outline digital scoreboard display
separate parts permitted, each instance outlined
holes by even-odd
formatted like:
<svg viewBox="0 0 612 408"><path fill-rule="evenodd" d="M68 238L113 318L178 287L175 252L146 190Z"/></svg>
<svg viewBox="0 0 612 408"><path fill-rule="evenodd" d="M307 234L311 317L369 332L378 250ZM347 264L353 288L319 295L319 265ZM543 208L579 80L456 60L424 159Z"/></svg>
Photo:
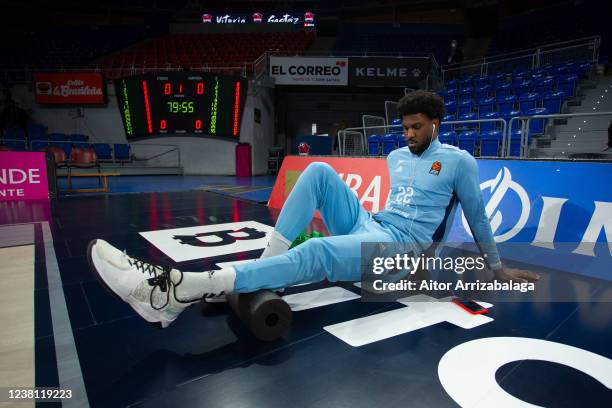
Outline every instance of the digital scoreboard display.
<svg viewBox="0 0 612 408"><path fill-rule="evenodd" d="M172 73L151 74L115 79L115 90L126 134L128 139L158 136L189 134L238 140L241 122L247 91L247 80L239 77L188 72L176 72Z"/></svg>

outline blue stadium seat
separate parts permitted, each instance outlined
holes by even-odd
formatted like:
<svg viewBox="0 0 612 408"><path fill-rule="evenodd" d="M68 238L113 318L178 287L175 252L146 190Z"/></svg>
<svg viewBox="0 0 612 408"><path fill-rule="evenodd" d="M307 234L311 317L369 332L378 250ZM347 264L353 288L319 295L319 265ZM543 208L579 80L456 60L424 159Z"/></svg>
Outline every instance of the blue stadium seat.
<svg viewBox="0 0 612 408"><path fill-rule="evenodd" d="M591 63L589 62L581 62L583 63L578 63L578 64L575 70L573 70L578 76L582 78L587 77L591 70Z"/></svg>
<svg viewBox="0 0 612 408"><path fill-rule="evenodd" d="M520 116L522 116L522 111L518 110L513 110L513 111L505 113L506 114L500 114L500 117L506 120L508 124L507 123L507 127L511 125L510 123L511 119ZM521 126L521 120L516 120L512 123L512 127L511 131L518 130L516 129L520 130Z"/></svg>
<svg viewBox="0 0 612 408"><path fill-rule="evenodd" d="M443 98L445 102L450 101L456 101L458 92L456 88L452 88L454 89L448 89L438 92L439 95Z"/></svg>
<svg viewBox="0 0 612 408"><path fill-rule="evenodd" d="M454 114L448 114L446 115L445 115L440 125L440 129L439 132L441 133L450 131L454 130L452 125L447 123L447 122L456 120L456 118Z"/></svg>
<svg viewBox="0 0 612 408"><path fill-rule="evenodd" d="M464 77L459 80L459 84L458 87L461 88L472 87L472 77L470 76L466 76L468 77Z"/></svg>
<svg viewBox="0 0 612 408"><path fill-rule="evenodd" d="M497 130L500 125L501 122L481 122L480 125L480 133L485 132ZM500 118L500 116L498 112L489 112L487 113L479 113L479 119L496 119Z"/></svg>
<svg viewBox="0 0 612 408"><path fill-rule="evenodd" d="M488 131L480 134L480 157L495 157L499 156L499 149L500 151L503 136L501 131Z"/></svg>
<svg viewBox="0 0 612 408"><path fill-rule="evenodd" d="M578 81L578 77L575 73L571 75L567 75L560 78L558 83L557 90L564 92L567 97L574 97L576 88Z"/></svg>
<svg viewBox="0 0 612 408"><path fill-rule="evenodd" d="M398 148L401 148L406 146L407 145L406 140L403 134L404 133L396 133L397 143Z"/></svg>
<svg viewBox="0 0 612 408"><path fill-rule="evenodd" d="M567 66L565 65L562 65L558 66L552 67L551 71L551 75L554 76L565 76L569 74L569 71Z"/></svg>
<svg viewBox="0 0 612 408"><path fill-rule="evenodd" d="M392 126L398 126L402 125L402 119L394 119L392 122Z"/></svg>
<svg viewBox="0 0 612 408"><path fill-rule="evenodd" d="M495 94L497 99L507 96L512 95L512 84L508 83L497 83L495 87Z"/></svg>
<svg viewBox="0 0 612 408"><path fill-rule="evenodd" d="M113 148L114 154L114 159L117 161L129 161L131 160L131 156L130 151L131 149L129 144L114 144Z"/></svg>
<svg viewBox="0 0 612 408"><path fill-rule="evenodd" d="M452 114L457 112L457 102L453 101L447 101L449 102L445 102L445 112L448 114Z"/></svg>
<svg viewBox="0 0 612 408"><path fill-rule="evenodd" d="M378 135L372 135L368 137L368 155L375 156L381 155L381 151L380 147L382 140L382 136Z"/></svg>
<svg viewBox="0 0 612 408"><path fill-rule="evenodd" d="M541 78L536 81L535 86L535 91L539 93L547 92L548 91L552 91L554 86L554 78L550 76L546 76L548 77Z"/></svg>
<svg viewBox="0 0 612 408"><path fill-rule="evenodd" d="M477 86L475 91L475 95L477 100L483 99L488 97L491 95L493 88L488 84L482 84L484 85Z"/></svg>
<svg viewBox="0 0 612 408"><path fill-rule="evenodd" d="M480 99L478 102L478 109L479 115L481 115L489 112L493 112L495 107L496 101L497 100L493 97L489 97L489 98Z"/></svg>
<svg viewBox="0 0 612 408"><path fill-rule="evenodd" d="M540 119L534 119L530 120L529 131L529 136L540 135L544 134L545 126L547 119L542 118ZM547 108L534 108L526 111L526 115L531 116L540 115L544 115L548 114Z"/></svg>
<svg viewBox="0 0 612 408"><path fill-rule="evenodd" d="M517 97L514 95L509 95L507 96L499 98L497 98L498 108L498 110L501 116L502 116L514 110L517 102Z"/></svg>
<svg viewBox="0 0 612 408"><path fill-rule="evenodd" d="M521 131L517 129L511 132L510 143L510 149L509 156L516 157L520 157L521 149Z"/></svg>
<svg viewBox="0 0 612 408"><path fill-rule="evenodd" d="M508 74L501 73L497 73L495 74L489 75L489 83L493 85L494 85L500 82L504 82L507 75Z"/></svg>
<svg viewBox="0 0 612 408"><path fill-rule="evenodd" d="M457 111L458 115L461 115L473 112L474 104L471 98L468 100L464 100L459 103Z"/></svg>
<svg viewBox="0 0 612 408"><path fill-rule="evenodd" d="M481 87L482 86L487 85L489 84L488 80L489 82L488 76L481 76L474 78L472 82L474 87L477 88Z"/></svg>
<svg viewBox="0 0 612 408"><path fill-rule="evenodd" d="M445 85L447 89L456 88L458 87L459 82L457 79L453 79L445 82Z"/></svg>
<svg viewBox="0 0 612 408"><path fill-rule="evenodd" d="M459 132L471 130L476 129L478 129L478 123L465 123L463 124L456 124L454 128L455 131ZM473 120L477 120L477 114L472 112L473 113L462 114L464 115L459 115L458 120L460 121Z"/></svg>
<svg viewBox="0 0 612 408"><path fill-rule="evenodd" d="M524 94L519 95L519 109L523 111L528 111L526 110L530 109L536 108L536 105L539 99L540 99L540 95L537 93L528 93Z"/></svg>
<svg viewBox="0 0 612 408"><path fill-rule="evenodd" d="M394 133L388 133L390 134L386 134L382 137L383 153L385 155L387 155L392 151L397 148L397 135Z"/></svg>
<svg viewBox="0 0 612 408"><path fill-rule="evenodd" d="M459 93L459 97L458 101L461 102L465 100L471 100L472 98L473 91L473 87L469 86L470 87L465 87L460 89Z"/></svg>
<svg viewBox="0 0 612 408"><path fill-rule="evenodd" d="M438 138L441 143L452 145L456 145L457 144L456 140L457 136L456 132L452 131L448 131L450 132L443 132L438 135Z"/></svg>
<svg viewBox="0 0 612 408"><path fill-rule="evenodd" d="M514 91L515 95L520 95L531 92L532 82L531 80L521 80L521 81L513 83Z"/></svg>
<svg viewBox="0 0 612 408"><path fill-rule="evenodd" d="M457 146L461 149L465 150L472 155L476 154L475 153L476 144L477 138L477 131L464 131L458 135L458 142Z"/></svg>
<svg viewBox="0 0 612 408"><path fill-rule="evenodd" d="M562 91L558 91L554 92L550 91L542 94L541 97L542 103L542 107L546 108L549 114L561 113L561 109L566 94Z"/></svg>
<svg viewBox="0 0 612 408"><path fill-rule="evenodd" d="M107 161L111 161L112 159L112 150L110 145L108 144L100 143L96 143L92 145L97 156L98 160Z"/></svg>

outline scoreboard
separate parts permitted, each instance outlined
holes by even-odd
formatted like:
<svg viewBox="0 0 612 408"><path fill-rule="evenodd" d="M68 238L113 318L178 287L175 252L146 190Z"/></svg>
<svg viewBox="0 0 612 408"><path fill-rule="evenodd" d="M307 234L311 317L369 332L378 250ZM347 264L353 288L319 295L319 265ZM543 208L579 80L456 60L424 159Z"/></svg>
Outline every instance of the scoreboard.
<svg viewBox="0 0 612 408"><path fill-rule="evenodd" d="M152 136L181 135L186 134L205 137L217 137L235 140L239 139L240 125L247 93L247 79L238 77L190 72L173 72L160 74L149 74L122 78L115 80L115 91L127 138L144 138Z"/></svg>

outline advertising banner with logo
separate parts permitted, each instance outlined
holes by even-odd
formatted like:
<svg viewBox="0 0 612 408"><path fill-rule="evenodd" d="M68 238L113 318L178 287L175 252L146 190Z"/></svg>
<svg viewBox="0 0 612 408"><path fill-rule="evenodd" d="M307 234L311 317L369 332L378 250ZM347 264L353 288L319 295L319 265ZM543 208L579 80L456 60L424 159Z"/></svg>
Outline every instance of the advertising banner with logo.
<svg viewBox="0 0 612 408"><path fill-rule="evenodd" d="M430 58L415 58L369 57L349 57L349 85L354 86L400 87L418 87L420 82L425 81L430 69Z"/></svg>
<svg viewBox="0 0 612 408"><path fill-rule="evenodd" d="M327 57L321 58L284 57L270 56L269 72L271 77L275 78L277 85L325 85L346 86L348 83L348 58L342 58Z"/></svg>
<svg viewBox="0 0 612 408"><path fill-rule="evenodd" d="M611 280L612 276L609 266L612 262L612 180L604 176L612 173L612 163L582 163L492 160L478 160L483 197L487 214L502 257L560 270ZM321 161L330 164L357 195L366 210L376 212L383 209L388 195L389 181L385 159L308 157L288 156L284 160L269 201L269 206L275 208L281 207L300 174L310 162ZM448 243L474 242L460 207L454 219L453 227L447 239Z"/></svg>
<svg viewBox="0 0 612 408"><path fill-rule="evenodd" d="M34 73L35 102L42 104L67 104L72 105L103 104L106 102L105 93L105 84L101 73L86 73L73 72L69 73Z"/></svg>
<svg viewBox="0 0 612 408"><path fill-rule="evenodd" d="M34 200L39 199L49 199L49 194L45 154L44 152L0 152L0 201Z"/></svg>
<svg viewBox="0 0 612 408"><path fill-rule="evenodd" d="M202 23L207 24L228 24L232 25L239 24L289 24L298 25L302 27L315 27L315 13L307 11L305 12L271 12L263 13L259 12L249 13L204 13L201 17Z"/></svg>

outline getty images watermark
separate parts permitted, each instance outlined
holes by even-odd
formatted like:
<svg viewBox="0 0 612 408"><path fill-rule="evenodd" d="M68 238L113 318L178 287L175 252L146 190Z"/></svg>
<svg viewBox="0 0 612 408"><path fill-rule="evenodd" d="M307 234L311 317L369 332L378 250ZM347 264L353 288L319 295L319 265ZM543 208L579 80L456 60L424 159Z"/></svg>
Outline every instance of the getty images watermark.
<svg viewBox="0 0 612 408"><path fill-rule="evenodd" d="M504 279L489 268L488 258L482 253L492 253L495 243L488 248L482 244L468 243L446 243L442 246L398 243L363 243L361 249L361 288L362 302L387 302L413 297L418 300L432 297L436 299L471 298L491 302L612 302L612 287L609 276L609 247L605 244L594 243L593 256L576 258L574 243L555 244L555 252L547 247L528 242L523 243L497 243L497 247L505 270L518 269L537 274L541 278L534 282L528 282L521 279L510 279L507 275ZM611 290L601 290L602 286ZM429 296L414 296L422 294Z"/></svg>

